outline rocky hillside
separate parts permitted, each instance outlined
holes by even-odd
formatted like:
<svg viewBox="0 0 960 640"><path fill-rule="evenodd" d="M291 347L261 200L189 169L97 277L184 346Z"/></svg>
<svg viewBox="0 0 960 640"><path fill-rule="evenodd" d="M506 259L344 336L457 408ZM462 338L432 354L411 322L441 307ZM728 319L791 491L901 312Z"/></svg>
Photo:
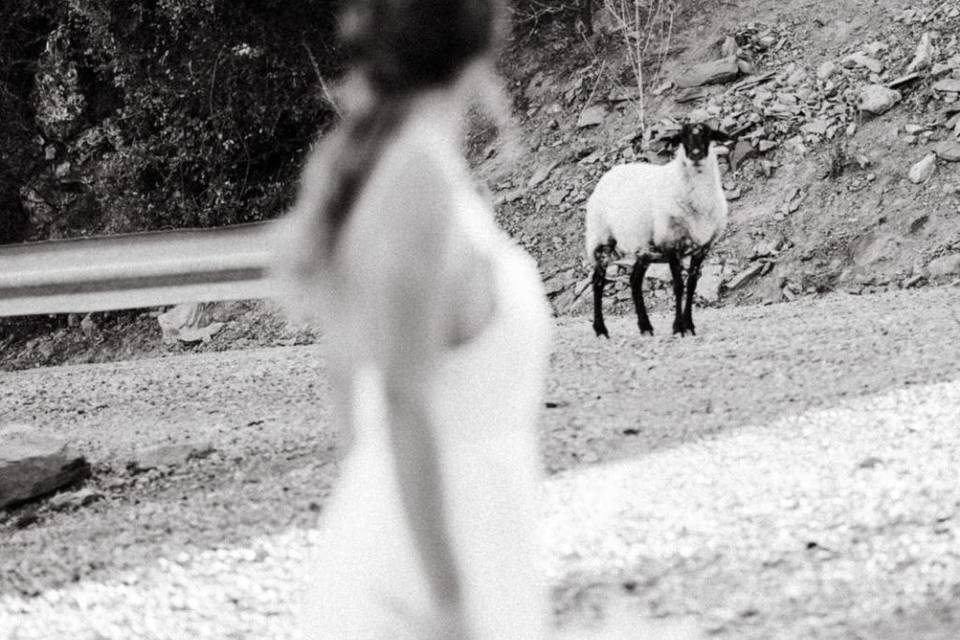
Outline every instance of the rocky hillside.
<svg viewBox="0 0 960 640"><path fill-rule="evenodd" d="M652 29L661 40L647 47L644 96L638 89L621 22L607 7L597 11L593 37L571 37L568 24L545 25L515 43L507 64L522 122L524 152L519 159L496 148L487 149L479 168L494 190L501 221L539 260L557 314L582 312L588 273L581 257L583 205L598 177L614 164L640 159L664 162L657 136L684 118L707 120L739 136L723 178L731 210L731 225L718 245L701 287L706 303L779 302L840 288L856 293L955 281L960 273L960 8L953 2L882 0L834 3L744 0L733 3L707 2L700 12L678 17L669 29ZM666 299L667 271L651 269L648 284L655 289L654 298ZM628 302L625 268L620 268L615 301Z"/></svg>

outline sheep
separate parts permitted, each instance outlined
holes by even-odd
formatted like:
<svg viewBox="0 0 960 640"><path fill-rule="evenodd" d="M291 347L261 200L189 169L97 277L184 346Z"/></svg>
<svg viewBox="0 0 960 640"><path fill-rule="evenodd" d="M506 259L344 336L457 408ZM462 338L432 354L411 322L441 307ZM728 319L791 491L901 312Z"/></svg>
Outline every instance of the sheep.
<svg viewBox="0 0 960 640"><path fill-rule="evenodd" d="M670 267L675 298L674 334L696 334L692 316L692 304L703 261L711 246L727 225L728 209L722 188L717 158L712 142L726 143L732 140L728 134L701 123L688 123L666 141L679 147L674 157L668 164L633 163L616 166L602 176L586 204L585 237L588 262L592 256L594 265L592 284L594 303L593 327L597 336L609 337L602 313L602 299L607 267L613 260L630 255L637 257L629 280L641 334L654 335L642 297L642 282L649 263L666 261ZM690 256L686 287L682 278L682 259ZM686 305L683 309L683 297L686 290Z"/></svg>

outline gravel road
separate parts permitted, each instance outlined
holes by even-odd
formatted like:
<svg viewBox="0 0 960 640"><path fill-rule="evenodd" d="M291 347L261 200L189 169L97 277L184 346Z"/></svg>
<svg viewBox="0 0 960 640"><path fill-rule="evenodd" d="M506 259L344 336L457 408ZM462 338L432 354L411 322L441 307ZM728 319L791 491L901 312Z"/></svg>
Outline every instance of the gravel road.
<svg viewBox="0 0 960 640"><path fill-rule="evenodd" d="M612 610L627 620L622 638L718 638L956 639L960 628L960 287L862 296L840 294L782 305L702 310L697 319L701 336L683 339L669 336L669 317L653 315L657 337L640 339L631 317L609 321L612 341L596 341L586 318L560 321L541 430L548 476L543 489L544 550L561 623L572 627ZM80 510L37 509L37 522L21 528L26 511L0 516L0 638L290 638L289 616L306 555L324 535L312 527L336 476L338 437L326 418L322 347L293 347L0 374L0 420L29 422L42 431L68 435L95 464L94 484L106 497ZM126 467L139 449L161 443L213 444L214 454L176 469L135 474Z"/></svg>

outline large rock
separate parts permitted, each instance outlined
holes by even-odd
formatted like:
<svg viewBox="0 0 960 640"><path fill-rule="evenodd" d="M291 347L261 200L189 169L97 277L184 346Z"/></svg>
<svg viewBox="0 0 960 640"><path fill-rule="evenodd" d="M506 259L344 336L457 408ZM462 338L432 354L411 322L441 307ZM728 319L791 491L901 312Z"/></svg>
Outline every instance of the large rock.
<svg viewBox="0 0 960 640"><path fill-rule="evenodd" d="M902 99L902 95L899 91L875 84L864 87L860 94L859 105L861 111L877 115L885 113L895 106Z"/></svg>
<svg viewBox="0 0 960 640"><path fill-rule="evenodd" d="M728 56L712 61L697 65L675 79L676 85L682 88L694 87L708 84L726 82L737 77L740 71L736 56Z"/></svg>
<svg viewBox="0 0 960 640"><path fill-rule="evenodd" d="M44 496L89 477L90 467L84 457L72 453L66 440L36 433L36 429L23 425L10 425L0 429L0 510Z"/></svg>

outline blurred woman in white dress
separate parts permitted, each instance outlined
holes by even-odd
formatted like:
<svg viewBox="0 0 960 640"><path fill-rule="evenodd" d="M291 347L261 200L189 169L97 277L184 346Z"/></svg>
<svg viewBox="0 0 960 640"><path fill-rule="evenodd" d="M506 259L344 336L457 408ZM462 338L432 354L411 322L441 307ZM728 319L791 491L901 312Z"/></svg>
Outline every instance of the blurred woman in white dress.
<svg viewBox="0 0 960 640"><path fill-rule="evenodd" d="M320 518L324 543L310 573L302 623L304 636L313 640L543 640L548 626L548 605L535 537L540 466L535 429L547 361L551 320L536 265L495 223L491 206L474 188L462 150L465 116L472 104L496 105L492 65L498 47L503 10L500 0L357 0L349 3L341 21L342 38L353 71L354 93L341 124L316 149L304 171L298 202L280 226L275 275L292 310L316 316L324 329L336 413L350 438L338 483Z"/></svg>

